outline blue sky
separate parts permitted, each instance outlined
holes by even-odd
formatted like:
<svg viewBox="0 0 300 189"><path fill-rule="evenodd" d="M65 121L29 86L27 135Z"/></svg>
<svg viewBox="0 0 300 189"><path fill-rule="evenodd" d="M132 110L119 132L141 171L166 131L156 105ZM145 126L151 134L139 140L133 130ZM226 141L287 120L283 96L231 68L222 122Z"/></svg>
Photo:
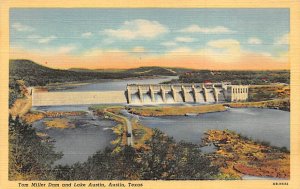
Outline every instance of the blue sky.
<svg viewBox="0 0 300 189"><path fill-rule="evenodd" d="M15 8L10 10L10 43L11 49L16 48L34 52L46 52L54 54L61 53L79 56L95 50L108 51L120 51L134 54L139 53L145 55L163 55L172 52L197 52L207 49L222 53L231 52L224 50L229 45L238 45L239 51L263 54L274 58L278 58L288 51L289 17L289 9L52 9L26 9Z"/></svg>

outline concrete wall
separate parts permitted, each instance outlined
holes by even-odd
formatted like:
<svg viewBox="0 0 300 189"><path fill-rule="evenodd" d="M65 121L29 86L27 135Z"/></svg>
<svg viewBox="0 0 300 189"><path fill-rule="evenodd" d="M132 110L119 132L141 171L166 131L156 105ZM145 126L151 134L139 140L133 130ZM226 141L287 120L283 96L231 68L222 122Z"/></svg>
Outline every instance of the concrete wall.
<svg viewBox="0 0 300 189"><path fill-rule="evenodd" d="M33 92L32 97L32 105L35 106L45 106L66 105L71 105L92 104L122 104L127 103L126 97L125 96L124 91L114 91L96 92L92 91L94 92Z"/></svg>
<svg viewBox="0 0 300 189"><path fill-rule="evenodd" d="M240 85L230 85L232 86L228 86L227 94L226 96L228 101L233 101L231 102L238 101L247 101L248 99L248 86Z"/></svg>
<svg viewBox="0 0 300 189"><path fill-rule="evenodd" d="M248 98L248 86L238 85L231 85L228 83L212 83L208 84L201 83L197 84L158 84L154 85L144 84L132 84L127 86L126 92L126 96L129 104L150 104L175 103L180 103L184 102L193 103L215 103L227 101L246 101ZM160 98L156 98L157 95Z"/></svg>

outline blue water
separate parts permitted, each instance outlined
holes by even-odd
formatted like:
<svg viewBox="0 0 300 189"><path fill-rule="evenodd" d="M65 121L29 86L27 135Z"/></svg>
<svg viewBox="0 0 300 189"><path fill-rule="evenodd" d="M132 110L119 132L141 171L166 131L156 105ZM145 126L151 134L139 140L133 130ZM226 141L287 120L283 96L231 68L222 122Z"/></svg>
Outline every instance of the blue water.
<svg viewBox="0 0 300 189"><path fill-rule="evenodd" d="M178 141L182 140L193 143L200 144L205 132L211 129L223 130L228 129L236 132L256 140L270 142L271 145L290 148L290 112L270 109L248 108L243 108L239 109L228 109L228 111L203 114L196 116L176 116L154 117L139 117L140 122L146 126L153 128L157 128L164 132Z"/></svg>
<svg viewBox="0 0 300 189"><path fill-rule="evenodd" d="M96 83L86 84L67 89L59 89L55 91L62 91L66 92L70 91L71 92L90 91L124 91L126 88L127 84L158 84L164 82L169 81L173 79L177 79L179 77L175 76L165 76L163 77L147 79L134 79L114 80L103 80L102 82Z"/></svg>

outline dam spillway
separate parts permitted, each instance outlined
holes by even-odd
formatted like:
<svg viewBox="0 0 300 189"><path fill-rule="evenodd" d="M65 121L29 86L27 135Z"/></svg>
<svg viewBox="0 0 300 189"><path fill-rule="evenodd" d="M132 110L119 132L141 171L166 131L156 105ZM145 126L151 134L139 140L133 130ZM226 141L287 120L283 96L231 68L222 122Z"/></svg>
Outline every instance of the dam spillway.
<svg viewBox="0 0 300 189"><path fill-rule="evenodd" d="M154 85L142 84L128 84L125 93L128 104L160 104L183 103L215 103L229 101L246 101L248 98L248 86L240 85L232 85L229 83L211 83L207 84L202 83L198 84L158 84Z"/></svg>

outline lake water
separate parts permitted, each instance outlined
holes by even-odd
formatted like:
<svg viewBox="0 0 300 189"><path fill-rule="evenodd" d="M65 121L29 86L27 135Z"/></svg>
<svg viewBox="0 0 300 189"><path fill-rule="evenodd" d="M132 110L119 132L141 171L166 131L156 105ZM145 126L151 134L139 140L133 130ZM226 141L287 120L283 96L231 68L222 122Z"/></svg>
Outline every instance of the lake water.
<svg viewBox="0 0 300 189"><path fill-rule="evenodd" d="M82 162L86 161L89 156L93 155L96 151L106 149L104 148L112 146L110 142L116 138L111 128L117 124L113 121L101 119L97 117L93 117L89 114L82 116L65 116L64 118L68 119L70 123L76 126L73 128L50 128L44 125L44 121L54 120L51 118L46 118L37 122L33 123L33 127L39 132L45 133L53 139L55 140L55 151L63 153L63 157L59 160L54 163L63 165L68 164L70 165L77 162Z"/></svg>
<svg viewBox="0 0 300 189"><path fill-rule="evenodd" d="M269 109L249 108L241 108L239 109L229 109L224 112L219 112L203 114L196 116L176 116L154 117L140 117L140 122L146 126L153 128L157 128L169 135L174 137L174 139L178 141L182 140L193 143L200 144L205 132L211 129L223 130L228 129L236 132L256 140L265 141L269 142L274 146L290 148L290 129L289 125L290 121L290 113L285 111Z"/></svg>
<svg viewBox="0 0 300 189"><path fill-rule="evenodd" d="M178 76L166 76L157 78L141 79L134 79L114 80L108 80L97 83L86 84L67 89L59 90L55 90L58 91L62 91L66 92L68 91L72 92L85 91L124 91L126 88L127 84L158 84L164 82L169 81L173 79L178 79Z"/></svg>

